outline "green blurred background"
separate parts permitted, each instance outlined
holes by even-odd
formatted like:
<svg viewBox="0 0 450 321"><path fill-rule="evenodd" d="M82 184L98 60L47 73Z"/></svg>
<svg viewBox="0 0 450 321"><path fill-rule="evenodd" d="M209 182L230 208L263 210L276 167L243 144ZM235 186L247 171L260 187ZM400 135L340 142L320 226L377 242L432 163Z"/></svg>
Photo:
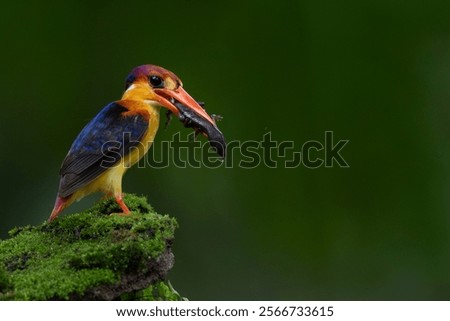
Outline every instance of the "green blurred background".
<svg viewBox="0 0 450 321"><path fill-rule="evenodd" d="M350 168L291 169L259 167L249 170L237 168L131 169L124 179L124 191L147 195L155 210L175 216L180 224L174 248L176 263L169 277L176 290L191 300L252 299L270 300L450 299L450 108L450 1L442 1L196 1L145 1L112 1L14 2L2 4L1 29L2 92L1 97L1 237L14 226L41 223L49 216L55 198L60 164L77 133L103 106L121 96L126 75L135 66L148 63L164 66L179 75L190 95L206 102L208 112L221 114L225 120L219 124L228 141L260 140L263 134L270 131L274 140L294 140L298 149L307 140L323 140L325 130L333 131L336 139L351 140L342 152ZM174 120L168 130L158 132L157 141L170 140L174 132L190 133ZM69 208L65 214L88 208L99 198L97 194Z"/></svg>

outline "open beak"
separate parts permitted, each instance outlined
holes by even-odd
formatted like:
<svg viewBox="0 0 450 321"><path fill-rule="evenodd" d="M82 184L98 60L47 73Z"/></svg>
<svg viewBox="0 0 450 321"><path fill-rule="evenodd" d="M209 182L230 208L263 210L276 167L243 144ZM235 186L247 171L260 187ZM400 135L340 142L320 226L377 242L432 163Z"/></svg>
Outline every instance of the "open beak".
<svg viewBox="0 0 450 321"><path fill-rule="evenodd" d="M173 90L165 88L155 88L154 91L156 94L156 100L163 106L167 108L181 120L185 127L191 128L205 135L208 139L211 145L223 159L225 156L226 143L223 135L211 117L180 85L177 89Z"/></svg>

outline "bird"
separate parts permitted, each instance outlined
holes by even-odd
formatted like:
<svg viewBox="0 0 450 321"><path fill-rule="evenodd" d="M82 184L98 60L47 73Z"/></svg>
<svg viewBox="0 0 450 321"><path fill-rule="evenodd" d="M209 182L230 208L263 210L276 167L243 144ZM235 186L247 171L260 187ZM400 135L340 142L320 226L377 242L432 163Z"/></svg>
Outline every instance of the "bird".
<svg viewBox="0 0 450 321"><path fill-rule="evenodd" d="M211 144L222 158L225 154L225 141L214 120L203 108L203 103L199 103L195 100L184 90L182 80L172 72L160 66L147 64L135 67L126 78L124 91L121 99L107 104L81 131L73 142L61 166L59 174L59 185L56 200L47 222L52 222L62 211L73 203L94 192L102 192L108 197L113 197L123 212L122 215L129 215L130 211L123 199L122 192L122 178L126 171L147 153L153 142L159 126L160 112L161 107L166 108L168 114L174 114L184 123L185 127L190 127L208 137Z"/></svg>

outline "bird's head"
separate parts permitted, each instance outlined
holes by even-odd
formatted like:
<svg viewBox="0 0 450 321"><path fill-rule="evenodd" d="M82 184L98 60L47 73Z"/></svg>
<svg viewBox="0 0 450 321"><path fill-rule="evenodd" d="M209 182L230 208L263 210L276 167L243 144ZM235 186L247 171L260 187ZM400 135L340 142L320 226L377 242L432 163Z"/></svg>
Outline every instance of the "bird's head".
<svg viewBox="0 0 450 321"><path fill-rule="evenodd" d="M190 127L203 134L208 137L210 143L216 150L220 156L225 157L225 141L223 135L217 127L215 122L207 112L201 107L199 103L195 100L183 89L183 85L180 79L172 72L161 67L153 65L143 65L134 68L128 76L126 80L125 92L122 99L136 99L143 100L149 103L157 104L166 108L183 122L186 127Z"/></svg>

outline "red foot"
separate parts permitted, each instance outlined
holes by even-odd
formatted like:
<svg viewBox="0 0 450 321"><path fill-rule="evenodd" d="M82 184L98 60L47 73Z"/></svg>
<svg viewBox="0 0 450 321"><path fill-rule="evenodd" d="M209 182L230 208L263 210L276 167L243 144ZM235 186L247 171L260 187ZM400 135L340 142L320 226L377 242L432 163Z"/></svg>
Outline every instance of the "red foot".
<svg viewBox="0 0 450 321"><path fill-rule="evenodd" d="M122 196L117 196L115 197L116 201L121 208L123 212L124 215L129 215L130 213L130 211L127 206L123 201Z"/></svg>

